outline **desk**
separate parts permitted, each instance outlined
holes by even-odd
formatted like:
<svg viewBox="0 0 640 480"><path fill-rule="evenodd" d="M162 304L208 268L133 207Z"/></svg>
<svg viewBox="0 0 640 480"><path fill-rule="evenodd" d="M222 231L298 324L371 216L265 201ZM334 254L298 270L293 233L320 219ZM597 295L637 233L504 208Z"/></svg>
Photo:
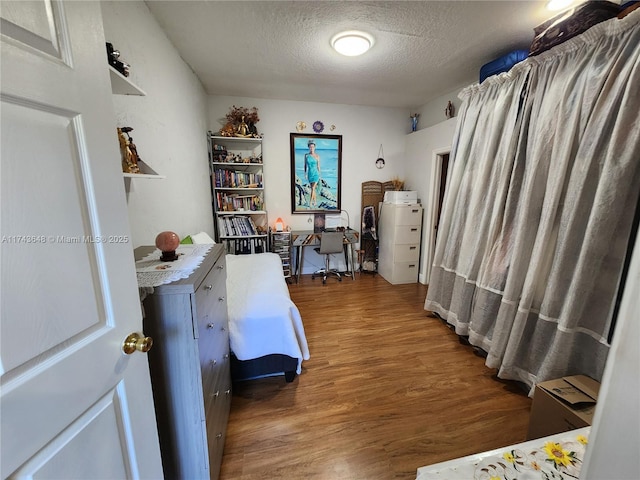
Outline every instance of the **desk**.
<svg viewBox="0 0 640 480"><path fill-rule="evenodd" d="M297 259L295 269L295 275L298 282L302 271L304 248L310 246L319 247L322 233L315 233L311 231L292 231L292 246L296 251L295 258ZM352 229L346 229L344 235L345 259L347 267L350 271L353 280L355 280L354 249L354 245L359 241L359 233Z"/></svg>

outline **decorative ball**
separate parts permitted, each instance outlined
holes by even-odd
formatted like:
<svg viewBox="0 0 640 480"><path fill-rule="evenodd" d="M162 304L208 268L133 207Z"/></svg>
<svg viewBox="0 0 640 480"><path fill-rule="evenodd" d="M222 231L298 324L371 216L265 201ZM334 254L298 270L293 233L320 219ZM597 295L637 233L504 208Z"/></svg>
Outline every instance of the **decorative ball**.
<svg viewBox="0 0 640 480"><path fill-rule="evenodd" d="M157 235L155 243L156 247L163 252L172 252L176 250L180 243L180 239L176 233L169 231L164 231Z"/></svg>

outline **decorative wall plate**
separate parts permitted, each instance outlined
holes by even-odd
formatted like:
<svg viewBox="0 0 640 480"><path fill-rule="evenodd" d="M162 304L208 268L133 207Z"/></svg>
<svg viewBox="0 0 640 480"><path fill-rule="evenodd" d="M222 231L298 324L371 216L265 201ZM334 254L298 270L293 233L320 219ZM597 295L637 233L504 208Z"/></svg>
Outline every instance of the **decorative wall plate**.
<svg viewBox="0 0 640 480"><path fill-rule="evenodd" d="M313 128L314 132L319 133L321 133L324 129L324 123L318 120L313 123Z"/></svg>
<svg viewBox="0 0 640 480"><path fill-rule="evenodd" d="M306 128L306 123L302 121L298 121L296 125L296 130L299 132L304 131Z"/></svg>

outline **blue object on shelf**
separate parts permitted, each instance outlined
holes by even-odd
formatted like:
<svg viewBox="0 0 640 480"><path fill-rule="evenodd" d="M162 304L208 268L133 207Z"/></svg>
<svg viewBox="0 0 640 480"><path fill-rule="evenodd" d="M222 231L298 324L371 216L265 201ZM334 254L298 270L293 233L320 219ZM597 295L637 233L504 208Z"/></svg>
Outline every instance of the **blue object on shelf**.
<svg viewBox="0 0 640 480"><path fill-rule="evenodd" d="M527 58L529 54L528 50L515 50L492 61L482 66L480 70L480 83L482 83L487 77L504 72L508 71L516 64Z"/></svg>

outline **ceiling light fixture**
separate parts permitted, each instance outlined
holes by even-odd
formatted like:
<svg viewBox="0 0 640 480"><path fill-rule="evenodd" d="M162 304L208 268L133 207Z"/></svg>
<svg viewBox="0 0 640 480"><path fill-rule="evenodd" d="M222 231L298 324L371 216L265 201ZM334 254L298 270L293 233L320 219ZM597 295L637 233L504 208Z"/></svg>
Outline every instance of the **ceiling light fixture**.
<svg viewBox="0 0 640 480"><path fill-rule="evenodd" d="M372 47L374 43L373 37L367 33L360 31L346 31L334 35L331 39L331 46L339 53L346 56L355 56L362 55Z"/></svg>

